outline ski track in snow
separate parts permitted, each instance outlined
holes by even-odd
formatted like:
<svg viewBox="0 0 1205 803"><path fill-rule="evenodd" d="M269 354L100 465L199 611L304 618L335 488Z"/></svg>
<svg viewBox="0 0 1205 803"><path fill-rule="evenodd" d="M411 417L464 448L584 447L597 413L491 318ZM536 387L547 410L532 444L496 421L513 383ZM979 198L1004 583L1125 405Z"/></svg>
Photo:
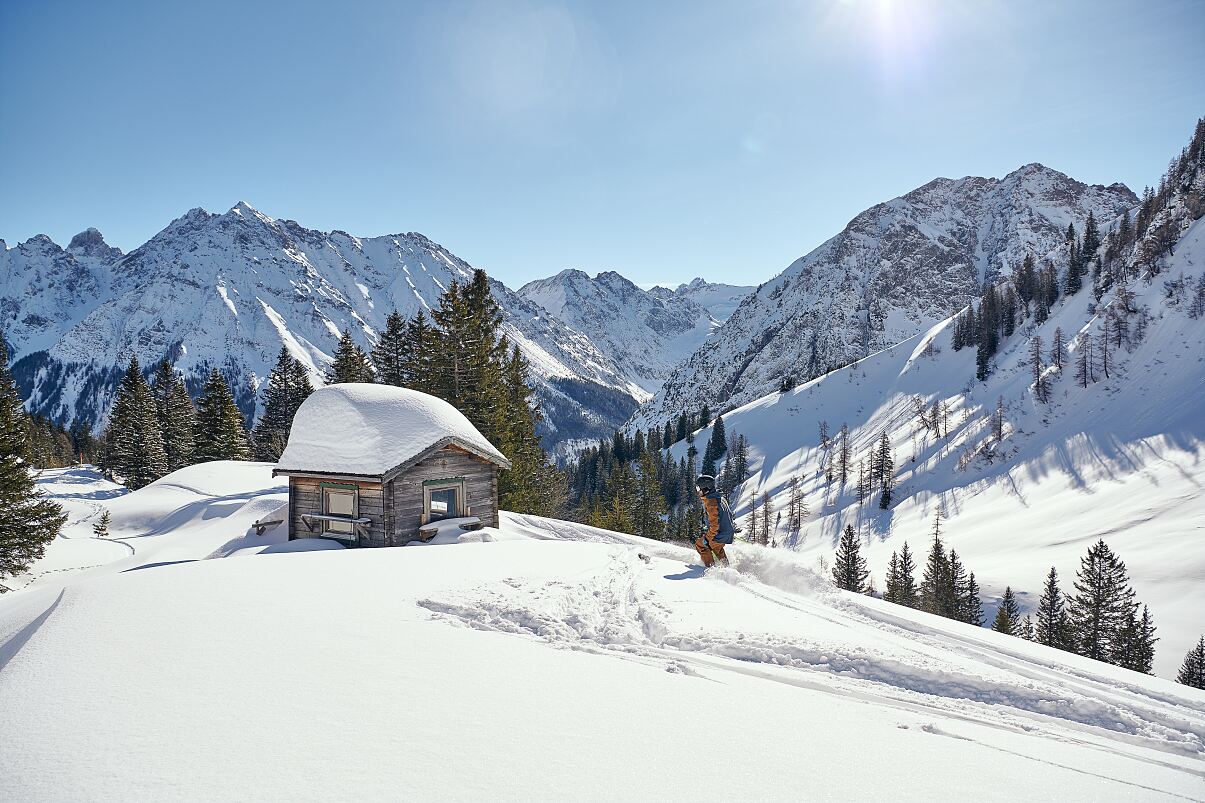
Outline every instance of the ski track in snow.
<svg viewBox="0 0 1205 803"><path fill-rule="evenodd" d="M1085 676L1072 685L1055 686L1056 672L1018 656L1018 666L1008 665L967 641L942 636L925 637L894 617L873 614L831 593L823 604L781 592L738 569L711 570L702 582L726 582L751 595L810 617L819 615L847 627L869 623L887 633L946 649L1024 676L1029 682L1022 686L971 672L934 666L932 658L907 647L892 658L870 649L843 649L830 643L811 643L766 632L678 632L668 620L670 608L642 581L646 567L631 548L618 552L609 566L586 580L535 582L511 579L501 587L484 587L467 597L460 593L418 602L438 618L481 630L535 637L555 646L665 663L670 671L683 666L704 677L735 671L778 682L914 711L929 711L990 726L1038 734L1116 752L1091 740L1101 731L1135 746L1195 759L1205 756L1205 721L1170 716L1143 701L1146 691ZM1205 779L1205 771L1148 758L1162 765ZM839 611L853 623L824 610L837 597ZM648 570L667 568L661 559Z"/></svg>

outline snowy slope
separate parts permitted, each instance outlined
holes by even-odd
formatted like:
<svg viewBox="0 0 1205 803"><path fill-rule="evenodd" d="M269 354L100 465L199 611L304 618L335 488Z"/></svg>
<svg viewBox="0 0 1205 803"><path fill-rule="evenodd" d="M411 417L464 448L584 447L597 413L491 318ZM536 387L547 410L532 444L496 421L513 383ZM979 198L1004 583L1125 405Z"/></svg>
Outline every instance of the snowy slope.
<svg viewBox="0 0 1205 803"><path fill-rule="evenodd" d="M701 305L719 323L726 321L739 305L742 300L757 288L750 286L742 286L719 283L710 283L697 276L692 282L681 284L673 290L662 286L656 286L650 289L649 293L665 301L687 300Z"/></svg>
<svg viewBox="0 0 1205 803"><path fill-rule="evenodd" d="M552 277L528 283L518 290L518 294L543 308L575 330L588 336L592 344L609 357L634 382L651 394L657 390L671 370L696 349L730 312L734 296L741 297L753 289L709 284L699 279L672 292L658 287L650 291L643 290L616 272L603 272L592 278L580 270L565 270ZM716 317L707 304L724 314L723 318Z"/></svg>
<svg viewBox="0 0 1205 803"><path fill-rule="evenodd" d="M1122 185L1085 185L1042 165L1031 163L1001 178L937 179L905 195L866 210L851 221L845 230L797 261L745 299L722 327L670 375L652 403L641 409L638 424L659 423L708 403L713 410L746 403L779 387L786 375L802 382L923 331L963 306L979 292L980 283L1008 273L1030 252L1038 258L1062 243L1069 222L1081 229L1090 211L1103 222L1136 204L1134 193Z"/></svg>
<svg viewBox="0 0 1205 803"><path fill-rule="evenodd" d="M549 519L505 515L498 543L277 554L271 545L215 560L214 542L255 541L241 513L262 494L266 506L278 501L265 465L246 465L251 475L228 482L228 464L200 465L121 498L124 539L140 548L171 541L175 563L43 578L28 589L0 597L0 730L21 736L0 741L0 798L28 800L433 798L470 800L973 799L1158 800L1205 798L1205 693L832 589L791 552L750 547L737 549L734 568L702 575L687 549ZM112 490L82 472L54 476L59 492L104 494ZM135 512L148 535L136 541Z"/></svg>
<svg viewBox="0 0 1205 803"><path fill-rule="evenodd" d="M127 256L106 248L97 232L84 232L64 251L42 236L11 249L0 249L0 320L11 345L15 375L28 396L30 408L60 420L104 421L117 373L135 353L147 369L167 355L193 380L194 389L214 365L230 380L243 412L253 413L256 392L283 344L318 377L329 362L340 332L346 327L363 347L370 347L392 309L408 316L430 308L451 281L471 278L472 267L441 246L416 233L359 238L341 231L317 232L287 220L275 220L241 202L223 215L193 209ZM582 335L495 281L493 292L505 314L504 331L526 353L547 419L547 441L608 433L648 396Z"/></svg>
<svg viewBox="0 0 1205 803"><path fill-rule="evenodd" d="M1090 336L1095 351L1105 310L1118 301L1109 293L1097 308L1090 289L1059 303L1041 326L1030 320L1002 344L987 382L975 382L975 349L952 350L950 321L789 392L769 395L724 415L728 436L741 432L751 441L751 473L734 512L744 516L753 495L770 494L776 511L785 510L789 478L801 480L812 515L799 536L779 529L775 535L811 561L830 559L843 526L853 523L866 542L865 554L881 591L888 557L907 541L922 562L935 512L944 511L943 531L992 600L1011 584L1027 611L1036 605L1046 571L1056 565L1066 591L1088 546L1101 537L1127 562L1139 600L1149 604L1159 627L1156 673L1170 677L1205 626L1205 320L1188 315L1187 290L1170 292L1168 283L1183 280L1189 291L1205 273L1205 218L1190 224L1156 277L1132 281L1132 328L1144 314L1150 321L1144 339L1110 351L1110 377L1104 377L1097 352L1097 381L1081 388L1074 379L1076 355ZM860 506L856 498L857 463L868 456L884 431L892 442L898 487L890 511L879 511L877 493ZM824 480L818 422L826 420L833 436L844 422L851 429L852 476L844 489ZM1052 399L1045 405L1034 398L1029 357L1030 337L1042 337L1046 361L1055 328L1061 328L1070 345L1063 371L1047 367ZM936 399L949 407L948 429L939 437L915 415L917 398L928 412ZM989 424L999 398L1004 402L1005 438L996 443ZM696 434L696 444L706 444L709 430Z"/></svg>

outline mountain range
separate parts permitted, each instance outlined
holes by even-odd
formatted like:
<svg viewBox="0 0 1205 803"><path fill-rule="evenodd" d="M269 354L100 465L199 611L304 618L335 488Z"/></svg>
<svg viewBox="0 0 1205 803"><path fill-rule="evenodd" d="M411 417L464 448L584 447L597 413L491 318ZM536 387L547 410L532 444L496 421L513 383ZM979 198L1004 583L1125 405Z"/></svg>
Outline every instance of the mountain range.
<svg viewBox="0 0 1205 803"><path fill-rule="evenodd" d="M244 414L255 417L259 387L283 344L320 381L343 329L367 349L373 344L386 316L395 309L408 316L432 307L451 282L468 280L473 268L445 248L417 233L360 238L342 231L320 232L267 216L242 201L222 215L193 208L128 255L108 245L95 228L79 234L64 249L42 234L10 249L0 241L0 319L15 364L13 369L31 410L63 422L80 420L103 425L114 385L132 354L149 370L159 359L169 359L182 371L194 392L212 366L219 368L229 381ZM493 280L493 292L504 314L503 331L526 353L543 418L542 433L549 447L571 439L606 436L623 423L657 386L643 365L634 365L620 342L595 340L530 300L538 295L517 293ZM649 343L667 325L700 318L702 325L682 333L677 351L693 350L716 322L691 296L706 292L708 302L722 310L750 288L717 288L702 281L654 296L613 274L602 274L590 283L616 296L611 311L625 315L622 330ZM672 361L651 352L646 359L665 375Z"/></svg>
<svg viewBox="0 0 1205 803"><path fill-rule="evenodd" d="M547 447L568 455L575 443L606 436L626 422L647 426L708 403L713 410L737 406L791 382L801 382L912 336L966 304L987 281L1006 275L1029 253L1041 256L1060 244L1069 223L1081 228L1090 213L1105 221L1138 201L1125 185L1086 185L1042 165L1030 164L1001 178L940 179L861 213L841 232L757 288L695 281L677 287L642 289L614 270L591 275L570 269L512 290L494 279L493 292L504 314L504 330L529 359ZM368 349L394 308L408 316L433 306L450 282L469 278L473 267L447 249L416 232L361 238L342 231L322 232L264 214L241 201L222 215L193 208L129 254L108 245L99 231L89 228L61 247L42 234L11 248L0 242L0 325L9 344L16 377L32 410L61 421L79 420L103 426L113 388L132 354L147 368L165 357L183 371L193 391L213 366L226 376L245 415L256 416L258 389L283 344L320 380L343 330Z"/></svg>
<svg viewBox="0 0 1205 803"><path fill-rule="evenodd" d="M707 404L713 410L739 406L787 384L808 380L905 339L944 319L978 294L984 283L1009 274L1029 253L1039 258L1063 242L1069 223L1081 231L1090 213L1099 221L1109 220L1138 202L1133 192L1123 185L1086 185L1041 164L1028 164L1000 179L971 177L954 180L939 178L902 196L877 205L855 216L843 231L799 259L743 300L721 329L668 375L653 402L641 409L641 422L656 423Z"/></svg>

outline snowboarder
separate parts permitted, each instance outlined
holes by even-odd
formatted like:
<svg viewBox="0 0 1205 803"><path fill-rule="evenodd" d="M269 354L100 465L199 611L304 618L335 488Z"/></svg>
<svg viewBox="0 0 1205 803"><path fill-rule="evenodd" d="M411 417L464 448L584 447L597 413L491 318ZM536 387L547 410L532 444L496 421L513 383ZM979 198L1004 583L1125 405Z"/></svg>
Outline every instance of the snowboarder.
<svg viewBox="0 0 1205 803"><path fill-rule="evenodd" d="M716 491L714 476L703 474L698 477L695 484L703 503L704 511L701 523L705 531L695 540L695 547L701 557L704 567L710 567L716 562L723 566L729 566L729 560L725 553L724 545L733 543L735 532L730 508L726 499Z"/></svg>

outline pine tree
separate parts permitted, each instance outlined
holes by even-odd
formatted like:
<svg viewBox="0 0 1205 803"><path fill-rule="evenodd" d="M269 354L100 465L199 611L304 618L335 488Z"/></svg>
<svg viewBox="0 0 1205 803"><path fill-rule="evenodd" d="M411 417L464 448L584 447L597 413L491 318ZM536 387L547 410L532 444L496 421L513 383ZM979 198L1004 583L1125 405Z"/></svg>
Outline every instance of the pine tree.
<svg viewBox="0 0 1205 803"><path fill-rule="evenodd" d="M1079 654L1098 660L1108 661L1116 643L1119 631L1132 617L1134 591L1130 588L1125 565L1109 548L1103 540L1099 540L1082 560L1074 586L1077 593L1070 600L1069 617L1076 650Z"/></svg>
<svg viewBox="0 0 1205 803"><path fill-rule="evenodd" d="M914 558L906 541L900 551L898 569L898 588L899 604L916 609L919 605L919 593L915 578L915 565Z"/></svg>
<svg viewBox="0 0 1205 803"><path fill-rule="evenodd" d="M1035 632L1033 622L1029 614L1026 614L1020 625L1017 635L1026 640L1031 641L1035 641Z"/></svg>
<svg viewBox="0 0 1205 803"><path fill-rule="evenodd" d="M898 554L893 551L889 559L888 567L885 580L883 597L884 601L900 604L900 586L901 582L900 578Z"/></svg>
<svg viewBox="0 0 1205 803"><path fill-rule="evenodd" d="M437 356L440 346L440 331L432 325L424 311L420 309L413 318L407 322L400 356L399 375L403 386L432 395L440 395L440 383L436 373Z"/></svg>
<svg viewBox="0 0 1205 803"><path fill-rule="evenodd" d="M169 394L162 424L164 446L169 473L190 465L194 462L195 442L196 411L183 379L176 375Z"/></svg>
<svg viewBox="0 0 1205 803"><path fill-rule="evenodd" d="M103 508L101 516L97 523L93 524L93 537L98 538L109 538L109 526L111 518L110 512L107 508Z"/></svg>
<svg viewBox="0 0 1205 803"><path fill-rule="evenodd" d="M1177 682L1198 689L1205 689L1205 635L1199 639L1198 644L1187 653L1177 676Z"/></svg>
<svg viewBox="0 0 1205 803"><path fill-rule="evenodd" d="M198 400L197 425L195 440L195 458L197 462L221 460L250 460L250 451L243 417L234 400L226 381L217 368L213 368L205 384L202 395Z"/></svg>
<svg viewBox="0 0 1205 803"><path fill-rule="evenodd" d="M336 348L334 358L327 371L326 380L329 384L357 382L374 382L374 376L369 358L351 337L349 330L345 329L342 334Z"/></svg>
<svg viewBox="0 0 1205 803"><path fill-rule="evenodd" d="M1154 653L1154 644L1158 639L1153 635L1156 629L1148 608L1144 605L1142 609L1142 616L1138 615L1137 606L1133 607L1127 620L1121 625L1111 649L1110 662L1121 667L1148 674L1152 672Z"/></svg>
<svg viewBox="0 0 1205 803"><path fill-rule="evenodd" d="M0 510L4 511L0 518L0 580L22 573L43 556L46 546L55 539L68 518L60 506L44 497L37 487L29 469L27 416L8 366L8 354L5 340L0 336ZM7 589L0 583L0 593Z"/></svg>
<svg viewBox="0 0 1205 803"><path fill-rule="evenodd" d="M1010 586L1006 586L1005 592L998 609L992 626L993 630L1009 635L1016 635L1020 622L1020 610Z"/></svg>
<svg viewBox="0 0 1205 803"><path fill-rule="evenodd" d="M294 417L301 404L313 391L307 373L297 360L293 358L286 347L282 347L275 365L270 372L263 389L264 403L263 412L252 434L252 440L256 459L271 462L278 460L287 443Z"/></svg>
<svg viewBox="0 0 1205 803"><path fill-rule="evenodd" d="M657 474L656 464L651 452L646 451L639 458L636 483L635 512L635 527L634 534L658 540L665 539L665 523L663 517L666 511Z"/></svg>
<svg viewBox="0 0 1205 803"><path fill-rule="evenodd" d="M953 585L950 563L940 536L940 512L935 517L932 533L933 539L919 589L919 607L926 612L948 617L953 610L951 589Z"/></svg>
<svg viewBox="0 0 1205 803"><path fill-rule="evenodd" d="M1052 566L1047 576L1038 605L1035 638L1038 643L1061 649L1073 649L1064 595L1058 586L1058 577L1056 568Z"/></svg>
<svg viewBox="0 0 1205 803"><path fill-rule="evenodd" d="M868 590L867 581L869 574L865 560L860 553L860 540L857 536L852 525L846 525L835 556L832 572L834 583L838 588L863 594Z"/></svg>
<svg viewBox="0 0 1205 803"><path fill-rule="evenodd" d="M385 329L379 333L378 339L370 354L370 358L374 367L377 381L384 384L402 387L407 386L406 363L406 344L407 322L396 309L387 316Z"/></svg>
<svg viewBox="0 0 1205 803"><path fill-rule="evenodd" d="M959 601L960 613L958 617L960 620L978 627L983 625L983 612L980 588L977 583L974 572L970 572L968 576Z"/></svg>
<svg viewBox="0 0 1205 803"><path fill-rule="evenodd" d="M952 619L965 620L967 613L968 589L970 581L968 574L956 551L951 547L949 554L948 562L949 568L949 579L948 586L945 590L945 609L942 615Z"/></svg>
<svg viewBox="0 0 1205 803"><path fill-rule="evenodd" d="M875 465L878 474L877 479L882 490L879 502L879 507L884 510L890 507L893 496L894 472L894 463L889 439L885 430L881 435Z"/></svg>
<svg viewBox="0 0 1205 803"><path fill-rule="evenodd" d="M131 360L117 391L106 436L106 467L116 473L130 489L139 489L167 474L168 466L155 398L143 376L136 355Z"/></svg>
<svg viewBox="0 0 1205 803"><path fill-rule="evenodd" d="M494 442L512 462L512 468L499 476L500 506L511 511L557 518L566 505L568 495L567 480L564 474L551 463L540 445L537 428L541 415L530 404L533 391L528 382L528 364L517 345L512 346L502 337L501 346L510 352L501 369L501 392L495 399L493 432Z"/></svg>
<svg viewBox="0 0 1205 803"><path fill-rule="evenodd" d="M166 471L170 473L191 464L194 446L195 410L182 378L178 376L168 361L163 359L157 368L151 387L155 400L158 420L166 461Z"/></svg>

